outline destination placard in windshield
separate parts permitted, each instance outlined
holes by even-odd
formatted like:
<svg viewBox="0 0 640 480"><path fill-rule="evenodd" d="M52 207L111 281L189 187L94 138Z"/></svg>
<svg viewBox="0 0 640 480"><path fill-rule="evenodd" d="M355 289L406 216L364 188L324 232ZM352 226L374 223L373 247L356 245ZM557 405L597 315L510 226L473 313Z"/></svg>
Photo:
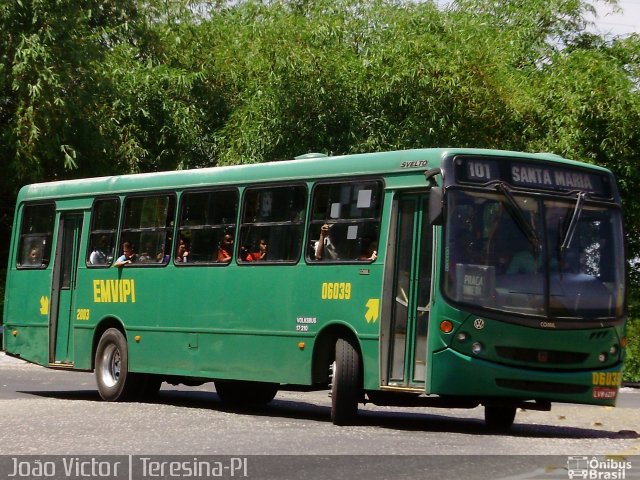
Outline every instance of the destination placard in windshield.
<svg viewBox="0 0 640 480"><path fill-rule="evenodd" d="M501 181L516 187L520 187L569 192L574 191L583 191L599 197L610 198L612 194L610 184L606 175L600 173L590 172L582 169L563 166L555 166L544 163L531 163L517 159L500 159L470 156L459 156L455 160L456 179L462 183L486 184L492 182Z"/></svg>

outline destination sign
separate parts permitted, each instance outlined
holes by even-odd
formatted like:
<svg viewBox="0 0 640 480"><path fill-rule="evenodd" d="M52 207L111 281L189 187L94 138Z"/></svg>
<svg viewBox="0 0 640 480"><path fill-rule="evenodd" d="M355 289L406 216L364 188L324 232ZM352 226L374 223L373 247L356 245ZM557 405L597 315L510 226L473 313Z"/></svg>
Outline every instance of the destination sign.
<svg viewBox="0 0 640 480"><path fill-rule="evenodd" d="M560 191L584 191L602 197L610 198L612 194L607 175L585 171L581 169L522 161L518 159L501 158L500 160L480 157L460 157L456 158L455 164L457 180L463 183L471 183L484 184L496 181L502 181L517 187L521 187Z"/></svg>
<svg viewBox="0 0 640 480"><path fill-rule="evenodd" d="M557 189L580 190L590 192L600 192L603 190L602 185L602 180L600 176L584 172L545 167L543 168L517 164L511 166L511 176L513 185L520 185L538 187L545 187Z"/></svg>

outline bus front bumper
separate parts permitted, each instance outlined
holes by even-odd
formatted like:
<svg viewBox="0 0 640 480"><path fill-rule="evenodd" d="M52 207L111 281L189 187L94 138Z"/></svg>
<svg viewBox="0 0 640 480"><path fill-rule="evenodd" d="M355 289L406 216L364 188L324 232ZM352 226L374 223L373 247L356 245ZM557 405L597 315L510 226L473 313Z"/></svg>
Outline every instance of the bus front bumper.
<svg viewBox="0 0 640 480"><path fill-rule="evenodd" d="M621 379L622 363L602 370L560 371L533 369L505 365L487 361L480 358L465 356L451 349L446 349L434 354L432 358L430 389L430 394L476 397L499 397L523 400L546 400L556 402L614 406L616 401Z"/></svg>

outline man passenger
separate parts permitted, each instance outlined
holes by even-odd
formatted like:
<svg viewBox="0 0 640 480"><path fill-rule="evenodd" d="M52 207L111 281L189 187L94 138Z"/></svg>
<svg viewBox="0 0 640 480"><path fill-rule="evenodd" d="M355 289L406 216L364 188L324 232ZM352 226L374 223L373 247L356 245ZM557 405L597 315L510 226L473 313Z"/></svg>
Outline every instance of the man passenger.
<svg viewBox="0 0 640 480"><path fill-rule="evenodd" d="M125 242L122 244L123 248L123 254L118 258L114 264L114 267L122 267L129 264L133 263L136 259L136 255L133 246L130 242Z"/></svg>

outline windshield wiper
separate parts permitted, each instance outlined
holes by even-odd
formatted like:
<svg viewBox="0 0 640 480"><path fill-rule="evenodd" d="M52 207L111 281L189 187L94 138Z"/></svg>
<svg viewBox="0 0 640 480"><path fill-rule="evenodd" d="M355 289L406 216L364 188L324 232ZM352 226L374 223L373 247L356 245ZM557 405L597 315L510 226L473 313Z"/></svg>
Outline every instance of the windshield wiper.
<svg viewBox="0 0 640 480"><path fill-rule="evenodd" d="M586 194L585 192L580 192L577 194L577 198L573 213L569 224L564 235L562 243L560 247L560 251L563 252L569 248L576 230L583 207Z"/></svg>
<svg viewBox="0 0 640 480"><path fill-rule="evenodd" d="M527 220L521 208L516 201L508 187L503 183L500 182L496 185L496 189L507 199L507 210L533 247L536 257L540 251L540 240L536 232L532 226Z"/></svg>

